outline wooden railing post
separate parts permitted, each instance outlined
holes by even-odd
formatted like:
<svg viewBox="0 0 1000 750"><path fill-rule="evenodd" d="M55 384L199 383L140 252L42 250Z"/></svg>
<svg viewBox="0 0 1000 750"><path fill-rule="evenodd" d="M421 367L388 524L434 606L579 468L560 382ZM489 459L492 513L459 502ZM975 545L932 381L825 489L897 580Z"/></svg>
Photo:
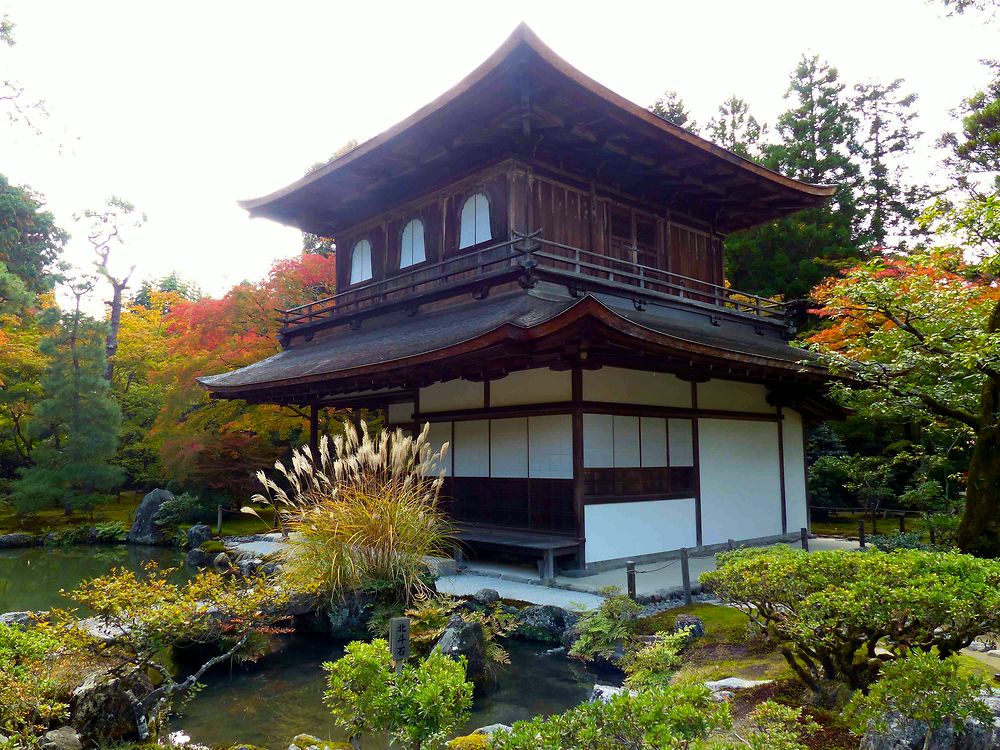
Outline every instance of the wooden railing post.
<svg viewBox="0 0 1000 750"><path fill-rule="evenodd" d="M635 601L637 597L636 586L636 565L634 561L627 561L626 565L627 583L627 591L629 598L633 601Z"/></svg>
<svg viewBox="0 0 1000 750"><path fill-rule="evenodd" d="M689 552L687 547L681 549L681 568L684 603L689 606L692 602L692 596L690 575L689 562Z"/></svg>

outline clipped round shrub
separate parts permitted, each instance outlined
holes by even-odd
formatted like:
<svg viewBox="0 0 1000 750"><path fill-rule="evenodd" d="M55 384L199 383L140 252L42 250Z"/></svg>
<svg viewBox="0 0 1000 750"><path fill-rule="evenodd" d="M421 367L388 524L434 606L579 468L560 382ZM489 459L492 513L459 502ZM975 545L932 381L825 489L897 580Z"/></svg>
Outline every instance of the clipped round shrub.
<svg viewBox="0 0 1000 750"><path fill-rule="evenodd" d="M983 559L959 553L910 550L857 552L841 550L808 553L782 546L739 550L721 555L718 569L701 577L702 583L725 601L740 608L776 642L792 669L812 689L820 694L825 681L838 680L855 689L864 689L877 678L885 661L914 651L933 652L943 659L969 645L974 638L1000 627L1000 561Z"/></svg>

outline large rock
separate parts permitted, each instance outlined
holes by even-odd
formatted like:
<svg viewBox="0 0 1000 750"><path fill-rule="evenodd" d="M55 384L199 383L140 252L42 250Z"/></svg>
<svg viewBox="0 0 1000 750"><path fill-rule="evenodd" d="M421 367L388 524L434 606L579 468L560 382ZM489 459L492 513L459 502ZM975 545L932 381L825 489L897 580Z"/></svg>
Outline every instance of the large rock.
<svg viewBox="0 0 1000 750"><path fill-rule="evenodd" d="M38 545L40 541L37 536L27 533L9 533L0 535L0 549L29 547Z"/></svg>
<svg viewBox="0 0 1000 750"><path fill-rule="evenodd" d="M44 733L39 746L41 750L82 750L82 742L80 736L72 727L64 726Z"/></svg>
<svg viewBox="0 0 1000 750"><path fill-rule="evenodd" d="M73 691L70 702L70 722L86 744L104 744L110 741L139 738L135 714L128 696L129 692L138 699L152 691L153 685L147 677L137 670L120 677L104 672L91 674Z"/></svg>
<svg viewBox="0 0 1000 750"><path fill-rule="evenodd" d="M368 627L375 610L375 601L371 595L363 591L352 591L343 596L338 602L331 604L327 612L330 634L339 639L367 639L371 637Z"/></svg>
<svg viewBox="0 0 1000 750"><path fill-rule="evenodd" d="M164 531L154 520L164 502L173 499L174 495L166 489L155 489L145 496L136 511L134 522L127 536L127 541L132 544L161 545L166 542Z"/></svg>
<svg viewBox="0 0 1000 750"><path fill-rule="evenodd" d="M931 750L998 750L1000 746L1000 727L997 722L1000 717L1000 696L984 695L981 699L994 714L994 720L991 726L972 721L966 722L962 732L957 734L952 727L941 727L932 734L929 743L925 744L928 728L925 723L909 720L895 713L887 716L888 731L884 733L868 732L863 735L860 745L860 750Z"/></svg>
<svg viewBox="0 0 1000 750"><path fill-rule="evenodd" d="M673 631L676 633L687 632L687 643L697 638L702 638L705 634L705 626L703 621L699 618L695 616L687 614L681 614L676 616Z"/></svg>
<svg viewBox="0 0 1000 750"><path fill-rule="evenodd" d="M479 622L466 622L456 615L449 622L444 632L433 649L457 661L463 655L466 659L466 678L476 684L482 684L488 680L489 676L485 645L485 638L483 628Z"/></svg>
<svg viewBox="0 0 1000 750"><path fill-rule="evenodd" d="M562 644L564 634L575 625L578 619L576 615L560 607L549 605L538 605L525 608L516 614L517 627L512 636L520 639L553 644Z"/></svg>
<svg viewBox="0 0 1000 750"><path fill-rule="evenodd" d="M197 524L189 528L186 535L186 539L187 549L192 550L198 548L212 537L212 532L210 527L206 524Z"/></svg>
<svg viewBox="0 0 1000 750"><path fill-rule="evenodd" d="M189 550L185 558L185 565L196 568L206 568L211 566L216 556L216 553L207 552L199 547L196 547Z"/></svg>
<svg viewBox="0 0 1000 750"><path fill-rule="evenodd" d="M705 682L705 686L712 692L723 691L732 691L749 689L763 685L770 684L773 680L750 680L737 677L730 677L718 680Z"/></svg>
<svg viewBox="0 0 1000 750"><path fill-rule="evenodd" d="M33 613L30 611L14 611L0 614L0 624L22 628L27 628L33 623Z"/></svg>

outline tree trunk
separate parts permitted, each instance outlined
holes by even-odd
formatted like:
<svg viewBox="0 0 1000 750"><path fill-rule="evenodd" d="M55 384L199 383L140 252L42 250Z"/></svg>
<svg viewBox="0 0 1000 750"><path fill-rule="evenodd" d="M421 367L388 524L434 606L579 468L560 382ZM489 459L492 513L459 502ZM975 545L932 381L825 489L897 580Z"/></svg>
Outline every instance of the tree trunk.
<svg viewBox="0 0 1000 750"><path fill-rule="evenodd" d="M981 428L977 433L969 467L966 505L957 539L961 551L983 557L1000 557L1000 427L992 418L988 426Z"/></svg>
<svg viewBox="0 0 1000 750"><path fill-rule="evenodd" d="M1000 557L1000 413L1000 381L989 375L982 384L978 427L969 467L965 509L957 538L959 550L982 557ZM1000 332L1000 302L992 311L987 327L989 334Z"/></svg>
<svg viewBox="0 0 1000 750"><path fill-rule="evenodd" d="M112 300L110 302L110 315L108 331L106 339L106 356L105 379L110 382L113 376L114 368L114 360L118 346L118 334L120 329L123 303L123 291L128 281L128 277L121 282L109 277L113 290Z"/></svg>

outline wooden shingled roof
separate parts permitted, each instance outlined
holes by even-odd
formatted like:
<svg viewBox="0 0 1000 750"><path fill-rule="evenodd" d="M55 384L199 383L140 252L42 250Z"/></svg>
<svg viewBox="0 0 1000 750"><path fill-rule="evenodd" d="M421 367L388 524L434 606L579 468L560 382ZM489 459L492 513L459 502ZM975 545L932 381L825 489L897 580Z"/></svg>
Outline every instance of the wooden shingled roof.
<svg viewBox="0 0 1000 750"><path fill-rule="evenodd" d="M503 158L517 156L544 161L616 186L621 190L707 220L719 231L728 232L758 224L822 202L833 193L834 187L800 182L762 167L661 118L594 81L562 59L522 23L489 58L450 90L396 125L291 184L266 196L239 202L251 215L266 217L322 236L331 236L390 207Z"/></svg>

